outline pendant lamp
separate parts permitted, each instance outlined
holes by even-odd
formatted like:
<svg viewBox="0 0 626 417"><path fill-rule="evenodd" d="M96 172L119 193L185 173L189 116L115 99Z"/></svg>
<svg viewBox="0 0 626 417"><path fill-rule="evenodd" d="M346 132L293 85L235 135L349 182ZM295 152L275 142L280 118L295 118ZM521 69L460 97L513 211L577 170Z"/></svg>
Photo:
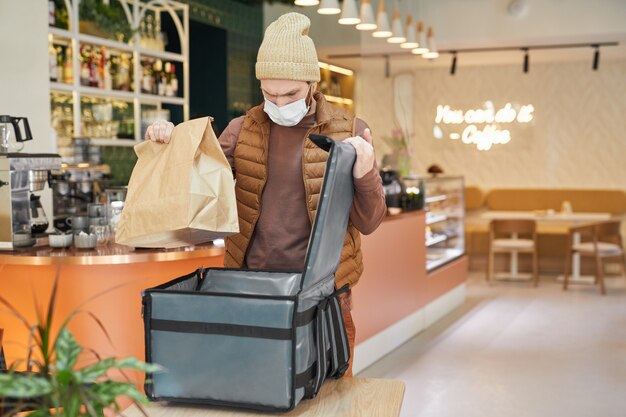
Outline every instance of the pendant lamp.
<svg viewBox="0 0 626 417"><path fill-rule="evenodd" d="M380 0L377 17L377 28L372 34L373 37L380 38L389 38L392 34L390 26L388 17L385 9L384 0Z"/></svg>
<svg viewBox="0 0 626 417"><path fill-rule="evenodd" d="M439 54L437 50L433 32L432 27L429 27L428 30L427 38L428 52L424 53L421 57L429 59L433 59L438 58Z"/></svg>
<svg viewBox="0 0 626 417"><path fill-rule="evenodd" d="M361 4L360 15L360 23L356 25L356 29L365 31L374 30L377 28L376 22L375 22L373 9L371 4L371 0L362 0Z"/></svg>
<svg viewBox="0 0 626 417"><path fill-rule="evenodd" d="M416 29L416 25L413 24L413 20L411 15L408 15L406 21L406 41L400 44L401 48L406 49L413 49L418 47L419 45L417 41Z"/></svg>
<svg viewBox="0 0 626 417"><path fill-rule="evenodd" d="M343 5L342 13L338 23L344 25L355 25L361 22L359 18L356 5L355 0L344 0Z"/></svg>
<svg viewBox="0 0 626 417"><path fill-rule="evenodd" d="M426 37L424 30L423 24L420 20L417 24L417 31L418 47L412 50L412 53L418 55L424 54L424 53L428 52Z"/></svg>
<svg viewBox="0 0 626 417"><path fill-rule="evenodd" d="M318 14L329 15L337 14L341 13L341 10L338 3L338 0L321 0L320 6L317 10Z"/></svg>
<svg viewBox="0 0 626 417"><path fill-rule="evenodd" d="M315 6L319 4L319 0L295 0L294 3L295 5L300 6Z"/></svg>
<svg viewBox="0 0 626 417"><path fill-rule="evenodd" d="M387 40L387 42L397 44L405 42L407 40L404 36L404 31L401 18L400 13L396 4L393 11L392 18L392 35Z"/></svg>

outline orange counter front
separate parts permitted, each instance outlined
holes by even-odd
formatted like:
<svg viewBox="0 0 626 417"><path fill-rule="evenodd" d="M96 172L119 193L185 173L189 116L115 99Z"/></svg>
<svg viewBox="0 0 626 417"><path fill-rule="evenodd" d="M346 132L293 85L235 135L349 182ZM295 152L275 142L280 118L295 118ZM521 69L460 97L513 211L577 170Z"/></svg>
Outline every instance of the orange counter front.
<svg viewBox="0 0 626 417"><path fill-rule="evenodd" d="M26 316L30 323L35 321L34 298L46 306L57 271L60 276L56 310L56 327L71 312L79 307L83 311L93 313L107 330L113 345L108 340L95 320L87 313L80 313L71 321L69 328L80 344L93 349L103 356L129 356L144 358L143 327L141 315L141 290L157 285L201 267L223 266L223 247L209 244L179 250L143 250L131 251L122 246L114 245L87 251L70 249L34 249L26 252L0 253L0 295L11 303ZM18 320L6 313L4 306L0 310L0 328L4 328L4 347L8 364L16 359L25 357L23 346L28 339L28 332Z"/></svg>
<svg viewBox="0 0 626 417"><path fill-rule="evenodd" d="M223 266L223 247L208 244L182 250L144 250L130 251L120 246L112 246L91 251L53 250L47 249L16 253L0 253L0 295L22 311L31 322L35 322L34 298L41 303L47 302L56 272L61 275L56 312L58 318L63 318L77 307L98 317L110 336L113 346L89 314L81 313L68 326L79 342L103 355L144 357L144 337L141 313L141 290L191 272L198 267ZM411 316L465 281L467 273L466 257L462 257L427 275L425 267L424 213L420 211L387 218L374 234L363 237L365 271L354 291L354 318L357 329L357 345L374 340L389 328ZM24 357L24 345L28 338L28 331L2 307L0 313L0 328L4 328L5 352L8 362Z"/></svg>

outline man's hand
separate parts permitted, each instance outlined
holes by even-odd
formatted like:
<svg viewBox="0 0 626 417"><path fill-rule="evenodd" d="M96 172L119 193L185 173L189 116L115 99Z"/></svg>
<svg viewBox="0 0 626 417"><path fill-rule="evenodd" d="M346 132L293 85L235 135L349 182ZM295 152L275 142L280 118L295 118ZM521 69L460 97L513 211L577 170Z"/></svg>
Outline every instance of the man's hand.
<svg viewBox="0 0 626 417"><path fill-rule="evenodd" d="M366 128L363 133L363 137L358 136L347 139L343 141L349 143L356 149L356 160L353 169L353 177L357 179L361 178L371 171L374 166L375 158L374 149L372 145L372 138L370 129Z"/></svg>
<svg viewBox="0 0 626 417"><path fill-rule="evenodd" d="M174 128L174 124L168 121L164 120L159 120L149 125L146 131L146 140L151 140L155 142L169 143L172 132Z"/></svg>

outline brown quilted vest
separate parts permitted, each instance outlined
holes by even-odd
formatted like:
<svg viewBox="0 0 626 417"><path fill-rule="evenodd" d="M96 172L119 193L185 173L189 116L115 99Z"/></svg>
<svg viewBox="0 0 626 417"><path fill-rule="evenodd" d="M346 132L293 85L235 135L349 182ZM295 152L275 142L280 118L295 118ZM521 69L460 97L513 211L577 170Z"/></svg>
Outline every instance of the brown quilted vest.
<svg viewBox="0 0 626 417"><path fill-rule="evenodd" d="M270 121L261 104L251 109L246 115L238 138L234 155L234 162L236 173L236 194L240 233L226 239L224 265L228 268L239 268L244 267L245 256L259 216L261 197L267 177L267 164ZM349 111L328 103L322 94L317 93L313 96L316 101L316 123L309 133L318 133L339 141L353 136L356 117ZM313 222L315 215L326 165L327 153L311 142L307 134L303 144L303 174L309 219ZM351 222L348 227L335 280L337 289L348 283L352 287L358 280L363 270L360 234Z"/></svg>

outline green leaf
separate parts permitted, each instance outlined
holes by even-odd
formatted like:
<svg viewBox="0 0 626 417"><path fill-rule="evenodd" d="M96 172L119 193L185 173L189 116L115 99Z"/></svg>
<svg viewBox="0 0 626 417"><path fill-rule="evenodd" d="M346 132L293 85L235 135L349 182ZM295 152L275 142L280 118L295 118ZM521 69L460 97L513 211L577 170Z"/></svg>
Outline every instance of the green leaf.
<svg viewBox="0 0 626 417"><path fill-rule="evenodd" d="M79 393L74 393L70 392L63 406L63 417L71 417L78 416L79 414L82 403Z"/></svg>
<svg viewBox="0 0 626 417"><path fill-rule="evenodd" d="M56 374L56 378L59 383L66 386L73 382L75 379L75 375L71 370L65 369L63 370L59 370Z"/></svg>
<svg viewBox="0 0 626 417"><path fill-rule="evenodd" d="M114 403L117 397L122 396L128 397L140 403L145 403L147 399L144 394L140 393L133 384L113 381L105 381L105 382L92 385L89 390L93 396L97 398L96 402L103 406L108 406Z"/></svg>
<svg viewBox="0 0 626 417"><path fill-rule="evenodd" d="M67 328L63 328L60 332L55 344L56 354L56 367L60 370L72 370L82 350Z"/></svg>
<svg viewBox="0 0 626 417"><path fill-rule="evenodd" d="M94 382L97 378L101 376L110 369L115 366L115 358L108 358L103 360L99 361L92 365L83 368L76 372L76 377L79 382L84 383Z"/></svg>
<svg viewBox="0 0 626 417"><path fill-rule="evenodd" d="M163 367L157 364L150 363L146 363L137 359L133 357L128 357L117 361L116 366L117 368L126 369L134 369L150 373L155 373L163 370Z"/></svg>
<svg viewBox="0 0 626 417"><path fill-rule="evenodd" d="M27 374L5 373L7 374L0 374L0 397L28 398L46 395L52 392L52 386L49 380L43 377L37 376L31 374L25 375Z"/></svg>

